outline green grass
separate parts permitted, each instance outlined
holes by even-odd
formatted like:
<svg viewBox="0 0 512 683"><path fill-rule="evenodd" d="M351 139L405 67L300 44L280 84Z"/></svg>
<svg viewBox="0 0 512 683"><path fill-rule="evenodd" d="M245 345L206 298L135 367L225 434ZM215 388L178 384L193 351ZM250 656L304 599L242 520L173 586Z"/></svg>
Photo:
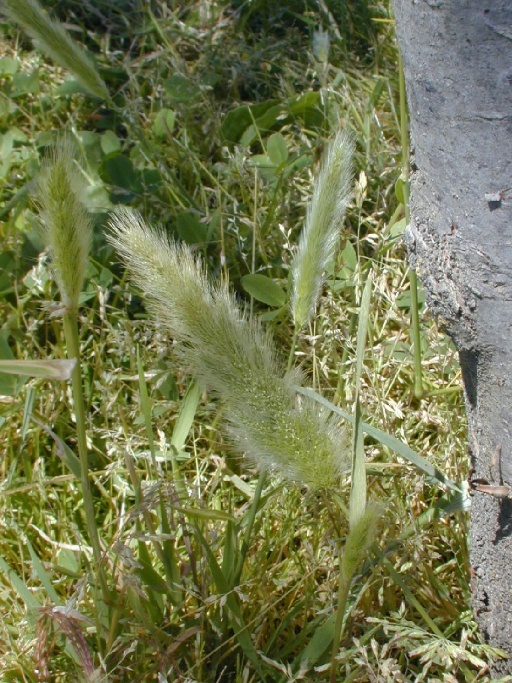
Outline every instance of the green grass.
<svg viewBox="0 0 512 683"><path fill-rule="evenodd" d="M94 216L95 236L78 315L89 478L102 562L94 561L83 494L84 453L81 460L70 384L0 375L0 612L0 669L4 681L373 681L485 681L493 652L483 644L471 614L466 512L438 515L446 490L370 434L364 441L367 499L378 505L380 520L373 542L357 560L351 569L344 608L337 611L345 544L358 520L349 517L351 477L343 477L338 491L315 491L259 471L235 447L224 427L232 408L198 385L164 326L151 320L105 237L108 213L119 204L133 208L201 256L211 279L228 278L239 299L272 336L283 367L291 351L311 388L351 415L357 402L363 420L408 444L451 481L464 482L467 470L464 409L457 355L423 306L420 312L423 398L416 398L414 360L409 334L410 293L405 251L400 239L406 209L400 203L401 146L397 54L387 3L369 3L369 24L363 27L359 4L309 2L305 14L290 12L285 2L274 19L266 1L234 9L220 0L213 3L157 3L120 22L112 43L94 21L72 36L86 36L112 100L106 105L88 97L10 24L4 24L0 58L0 210L3 247L0 280L0 358L39 359L66 357L58 293L36 224L35 183L46 145L65 128L81 149L87 206ZM341 125L355 140L355 188L341 232L339 253L330 265L315 316L295 337L288 303L292 293L291 266L325 144ZM366 347L358 336L361 295L371 269L373 280ZM312 54L312 33L318 25L332 30L329 57L319 63Z"/></svg>

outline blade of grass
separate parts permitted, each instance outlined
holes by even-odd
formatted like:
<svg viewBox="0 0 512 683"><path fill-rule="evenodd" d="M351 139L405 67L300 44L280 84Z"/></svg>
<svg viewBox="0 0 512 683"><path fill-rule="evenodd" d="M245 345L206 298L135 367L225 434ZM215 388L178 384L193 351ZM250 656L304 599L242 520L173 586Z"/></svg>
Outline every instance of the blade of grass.
<svg viewBox="0 0 512 683"><path fill-rule="evenodd" d="M139 385L140 403L145 426L146 434L148 441L154 474L155 477L157 473L157 467L155 451L154 438L152 424L152 412L151 405L144 374L144 370L141 359L139 346L137 346L137 364Z"/></svg>
<svg viewBox="0 0 512 683"><path fill-rule="evenodd" d="M332 644L330 682L335 683L336 676L337 656L341 640L346 612L348 597L353 577L366 549L369 545L366 538L361 538L360 545L355 552L350 552L353 544L353 535L366 532L370 534L371 524L361 524L368 513L367 504L367 494L366 469L364 447L364 433L360 400L360 384L368 332L372 284L372 272L370 271L363 291L359 313L356 352L355 393L352 444L352 476L349 506L349 533L340 562L337 611Z"/></svg>
<svg viewBox="0 0 512 683"><path fill-rule="evenodd" d="M364 513L366 506L366 471L364 449L364 433L359 395L360 391L360 384L367 338L370 313L370 308L372 281L372 275L370 271L362 294L357 335L355 385L354 414L352 445L352 478L350 498L350 527L354 526Z"/></svg>
<svg viewBox="0 0 512 683"><path fill-rule="evenodd" d="M188 494L184 485L184 479L178 462L177 455L183 448L193 425L202 391L200 384L196 382L191 382L187 389L185 396L180 405L179 413L174 427L171 439L171 458L174 480L174 484L179 498L182 504L188 498Z"/></svg>
<svg viewBox="0 0 512 683"><path fill-rule="evenodd" d="M41 604L25 584L19 576L7 563L1 556L0 559L0 569L5 577L8 579L18 595L23 601L27 609L27 618L31 626L35 627L40 607L41 609Z"/></svg>
<svg viewBox="0 0 512 683"><path fill-rule="evenodd" d="M81 471L80 460L61 438L46 425L38 419L32 416L32 421L34 422L50 436L55 442L57 450L57 454L61 460L76 478L80 481L81 475Z"/></svg>
<svg viewBox="0 0 512 683"><path fill-rule="evenodd" d="M35 552L28 538L25 538L25 543L29 551L33 568L46 592L48 596L55 606L61 605L61 603L57 593L53 585L52 580L44 568L39 558Z"/></svg>
<svg viewBox="0 0 512 683"><path fill-rule="evenodd" d="M408 119L406 99L405 80L401 55L399 50L399 86L400 108L400 120L402 155L402 172L404 201L406 224L409 224L410 220L409 187L410 177L409 142L408 133ZM421 343L419 323L418 286L416 271L411 268L409 272L411 299L411 324L410 329L414 355L414 395L418 400L423 397Z"/></svg>
<svg viewBox="0 0 512 683"><path fill-rule="evenodd" d="M260 677L262 683L266 680L260 661L241 611L236 594L231 590L227 579L217 561L209 544L197 526L194 529L206 554L206 557L211 574L219 592L225 596L226 604L228 610L231 614L230 625L240 646L248 660L252 663Z"/></svg>
<svg viewBox="0 0 512 683"><path fill-rule="evenodd" d="M165 572L167 583L167 592L172 603L176 605L182 603L182 597L180 587L180 576L173 547L171 553L164 552L161 544L158 540L158 534L151 516L151 513L144 504L144 497L141 488L141 484L132 457L127 451L125 454L125 461L136 498L136 505L140 508L146 527L151 539L156 554L163 566Z"/></svg>
<svg viewBox="0 0 512 683"><path fill-rule="evenodd" d="M262 500L262 494L266 478L266 473L263 469L259 474L255 491L247 519L247 524L244 538L241 547L238 559L238 562L234 572L234 576L235 586L239 583L246 557L250 547L250 542L257 512L260 507Z"/></svg>
<svg viewBox="0 0 512 683"><path fill-rule="evenodd" d="M408 461L428 476L434 479L443 485L455 491L462 493L462 484L454 482L412 449L408 445L383 431L365 422L362 423L364 432ZM297 392L309 397L328 408L352 424L354 420L353 416L338 407L311 389L297 386L296 388Z"/></svg>
<svg viewBox="0 0 512 683"><path fill-rule="evenodd" d="M66 359L64 360L0 360L0 372L8 374L13 374L53 380L65 381L70 379L74 367L76 363L76 359Z"/></svg>
<svg viewBox="0 0 512 683"><path fill-rule="evenodd" d="M86 434L86 417L81 370L81 356L77 316L75 312L67 311L63 317L64 329L68 358L76 359L76 363L73 368L71 380L73 401L76 419L76 428L80 466L80 477L86 522L93 553L95 568L97 572L105 605L110 604L110 598L107 579L103 562L98 528L96 522L92 492L89 477L88 449Z"/></svg>
<svg viewBox="0 0 512 683"><path fill-rule="evenodd" d="M389 560L386 557L383 562L396 585L400 587L409 603L417 610L427 625L435 635L444 639L444 635L437 625L432 619L424 608L407 586L405 582L400 575L394 568Z"/></svg>

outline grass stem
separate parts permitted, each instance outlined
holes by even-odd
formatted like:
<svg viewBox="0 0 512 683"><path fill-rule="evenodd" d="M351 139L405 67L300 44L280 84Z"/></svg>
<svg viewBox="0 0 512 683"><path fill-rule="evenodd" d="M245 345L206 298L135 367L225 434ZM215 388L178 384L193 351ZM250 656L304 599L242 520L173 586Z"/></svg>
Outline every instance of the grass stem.
<svg viewBox="0 0 512 683"><path fill-rule="evenodd" d="M108 586L105 572L102 562L102 554L99 535L96 523L92 493L89 477L86 430L86 419L81 371L81 357L77 318L76 312L66 312L63 317L64 331L68 357L77 359L71 375L73 400L76 419L76 428L81 474L81 484L86 522L90 541L92 546L94 563L97 569L104 601L107 606L110 602Z"/></svg>
<svg viewBox="0 0 512 683"><path fill-rule="evenodd" d="M353 571L350 575L344 569L344 556L340 557L340 566L337 601L336 619L333 640L331 659L330 679L330 683L336 683L336 656L338 652L343 630L343 624L345 616L347 603L350 587L352 581Z"/></svg>
<svg viewBox="0 0 512 683"><path fill-rule="evenodd" d="M245 535L241 546L241 550L236 565L234 575L234 586L238 586L240 579L247 554L250 547L250 541L257 513L259 507L264 486L266 479L266 471L263 469L260 471L249 513Z"/></svg>
<svg viewBox="0 0 512 683"><path fill-rule="evenodd" d="M292 341L289 353L287 367L288 373L292 369L294 360L297 341L299 332L298 328L295 327L294 330Z"/></svg>
<svg viewBox="0 0 512 683"><path fill-rule="evenodd" d="M409 224L410 220L409 187L410 177L409 142L408 133L408 118L406 101L405 80L402 59L399 53L399 84L401 141L402 149L402 171L404 202L406 223ZM410 331L414 357L414 396L418 399L423 397L421 355L421 341L419 321L418 289L416 272L412 267L409 271L409 277L411 297L411 324Z"/></svg>

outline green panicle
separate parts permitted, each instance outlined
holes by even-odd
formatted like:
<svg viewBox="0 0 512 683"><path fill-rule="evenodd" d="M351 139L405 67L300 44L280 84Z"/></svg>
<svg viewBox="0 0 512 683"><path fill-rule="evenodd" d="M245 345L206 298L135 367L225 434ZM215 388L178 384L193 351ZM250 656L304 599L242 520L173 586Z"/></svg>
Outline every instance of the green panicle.
<svg viewBox="0 0 512 683"><path fill-rule="evenodd" d="M69 139L62 139L52 150L50 156L43 164L38 183L37 199L42 228L42 235L50 253L54 275L60 291L63 304L69 312L76 311L87 268L88 258L92 243L93 227L92 219L81 200L84 187L82 176L75 161L74 148Z"/></svg>
<svg viewBox="0 0 512 683"><path fill-rule="evenodd" d="M331 144L322 161L322 166L315 184L313 195L307 213L306 220L292 268L293 290L291 306L295 329L299 330L308 323L315 311L324 281L326 269L334 255L339 241L339 232L351 194L353 142L351 137L344 132L339 132Z"/></svg>
<svg viewBox="0 0 512 683"><path fill-rule="evenodd" d="M68 33L60 23L49 18L36 0L1 0L0 7L3 13L13 21L20 25L23 29L56 63L73 73L85 90L96 97L103 99L108 99L108 90L88 53L70 37Z"/></svg>
<svg viewBox="0 0 512 683"><path fill-rule="evenodd" d="M298 398L294 387L300 379L298 371L286 372L260 325L249 320L237 304L225 281L213 287L208 281L203 266L186 247L178 245L161 232L150 229L138 214L121 208L112 216L110 240L126 264L133 280L145 293L148 306L159 323L163 324L181 344L181 354L194 375L220 396L225 404L231 435L240 448L255 462L264 468L277 468L288 478L317 488L337 486L340 474L350 468L350 456L345 434L330 417L308 399Z"/></svg>

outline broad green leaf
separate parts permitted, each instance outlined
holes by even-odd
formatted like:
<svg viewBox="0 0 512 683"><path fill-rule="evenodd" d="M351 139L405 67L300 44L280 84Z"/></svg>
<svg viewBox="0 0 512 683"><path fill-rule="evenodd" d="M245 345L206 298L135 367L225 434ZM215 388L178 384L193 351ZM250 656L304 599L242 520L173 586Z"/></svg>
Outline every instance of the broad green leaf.
<svg viewBox="0 0 512 683"><path fill-rule="evenodd" d="M280 103L280 100L275 99L249 106L245 105L239 106L226 114L220 130L222 136L226 141L234 143L239 142L242 135L251 124L265 113L269 109Z"/></svg>
<svg viewBox="0 0 512 683"><path fill-rule="evenodd" d="M167 95L173 102L180 103L192 102L200 92L200 88L184 75L180 74L176 74L164 81L164 88Z"/></svg>
<svg viewBox="0 0 512 683"><path fill-rule="evenodd" d="M348 271L346 275L352 274L357 266L357 254L351 241L347 240L346 244L341 253L342 269Z"/></svg>
<svg viewBox="0 0 512 683"><path fill-rule="evenodd" d="M373 109L376 107L381 96L385 85L386 85L386 79L382 78L379 78L374 88L370 98L368 104L369 109Z"/></svg>
<svg viewBox="0 0 512 683"><path fill-rule="evenodd" d="M30 73L26 72L19 72L14 75L12 79L13 91L11 93L11 97L16 97L29 94L38 94L40 91L40 85L39 72L37 69Z"/></svg>
<svg viewBox="0 0 512 683"><path fill-rule="evenodd" d="M175 124L175 114L173 110L165 108L158 112L158 113L153 124L153 130L156 136L160 138L169 138L172 134Z"/></svg>
<svg viewBox="0 0 512 683"><path fill-rule="evenodd" d="M316 110L321 103L321 94L317 91L310 91L304 94L294 97L289 101L289 109L292 114L299 115L303 115L308 110L314 109Z"/></svg>
<svg viewBox="0 0 512 683"><path fill-rule="evenodd" d="M252 163L257 167L264 179L271 183L276 180L276 173L277 167L272 161L266 154L258 154L251 157Z"/></svg>
<svg viewBox="0 0 512 683"><path fill-rule="evenodd" d="M356 372L355 377L356 391L358 391L363 364L367 338L370 313L370 307L371 293L373 278L370 270L364 289L361 301L359 316L357 335L356 358Z"/></svg>
<svg viewBox="0 0 512 683"><path fill-rule="evenodd" d="M408 185L408 181L401 177L399 177L395 184L395 195L399 203L405 205L407 200Z"/></svg>
<svg viewBox="0 0 512 683"><path fill-rule="evenodd" d="M75 94L83 92L83 88L80 83L77 79L71 77L67 77L57 89L56 93L60 96L64 96L68 97Z"/></svg>
<svg viewBox="0 0 512 683"><path fill-rule="evenodd" d="M275 320L275 319L286 315L289 308L285 305L277 309L271 310L265 311L267 312L261 314L260 319L263 322L269 322Z"/></svg>
<svg viewBox="0 0 512 683"><path fill-rule="evenodd" d="M171 439L171 446L170 450L175 487L181 504L188 499L188 495L181 472L178 457L179 452L182 451L191 429L195 416L201 393L201 387L197 382L192 382L189 386L182 402L181 402L178 416Z"/></svg>
<svg viewBox="0 0 512 683"><path fill-rule="evenodd" d="M395 299L395 303L398 308L403 309L408 309L412 306L412 301L411 293L410 289L401 294ZM417 295L418 299L418 304L421 305L425 303L425 291L420 288Z"/></svg>
<svg viewBox="0 0 512 683"><path fill-rule="evenodd" d="M131 190L135 188L137 184L137 174L132 162L128 157L122 154L115 154L105 158L103 162L103 167L109 181L114 185L122 189Z"/></svg>
<svg viewBox="0 0 512 683"><path fill-rule="evenodd" d="M106 130L101 136L101 148L104 154L108 155L121 150L121 142L113 130Z"/></svg>
<svg viewBox="0 0 512 683"><path fill-rule="evenodd" d="M150 192L154 191L162 184L163 180L162 176L159 170L155 168L149 168L141 170L139 174L140 180L143 186L145 191Z"/></svg>
<svg viewBox="0 0 512 683"><path fill-rule="evenodd" d="M281 127L284 123L281 119L284 110L282 104L279 104L270 108L261 116L257 118L253 124L249 126L241 137L240 142L243 146L248 146L254 142L258 137L258 134L264 134L272 130L277 127Z"/></svg>
<svg viewBox="0 0 512 683"><path fill-rule="evenodd" d="M396 237L402 235L407 225L407 221L405 217L395 222L390 229L390 237Z"/></svg>
<svg viewBox="0 0 512 683"><path fill-rule="evenodd" d="M101 138L100 134L94 131L81 130L76 132L76 136L84 147L89 148L99 145L101 149Z"/></svg>
<svg viewBox="0 0 512 683"><path fill-rule="evenodd" d="M9 129L9 133L12 137L13 141L19 143L26 143L30 142L28 137L23 131L18 128L14 126Z"/></svg>
<svg viewBox="0 0 512 683"><path fill-rule="evenodd" d="M364 431L359 396L357 396L355 404L352 445L352 480L351 485L349 511L350 529L354 528L364 513L366 506L367 489L366 480L366 468L364 446Z"/></svg>
<svg viewBox="0 0 512 683"><path fill-rule="evenodd" d="M268 170L275 171L275 165L268 155L264 154L256 154L251 157L251 161L255 166L261 170Z"/></svg>
<svg viewBox="0 0 512 683"><path fill-rule="evenodd" d="M271 135L267 143L267 154L273 164L278 167L285 163L288 158L288 151L285 139L281 133L276 133Z"/></svg>
<svg viewBox="0 0 512 683"><path fill-rule="evenodd" d="M164 594L168 593L168 587L165 581L152 566L149 553L146 548L146 555L141 556L140 552L142 548L145 548L145 544L141 543L139 546L139 556L138 561L142 567L137 568L137 573L141 578L146 586L152 591Z"/></svg>
<svg viewBox="0 0 512 683"><path fill-rule="evenodd" d="M189 245L197 244L201 244L207 241L208 237L208 229L206 225L202 223L192 214L188 212L184 212L176 215L176 228L181 239Z"/></svg>
<svg viewBox="0 0 512 683"><path fill-rule="evenodd" d="M31 419L32 419L34 402L36 397L36 391L34 387L30 385L26 393L23 415L22 427L21 431L22 439L24 442L27 436L30 425Z"/></svg>
<svg viewBox="0 0 512 683"><path fill-rule="evenodd" d="M301 118L305 126L311 128L316 128L320 126L324 123L325 117L321 103L321 94L317 91L311 91L297 97L292 98L288 103L289 111L292 116Z"/></svg>
<svg viewBox="0 0 512 683"><path fill-rule="evenodd" d="M13 283L15 282L17 265L17 260L16 253L6 248L0 255L0 299L4 295L13 291Z"/></svg>
<svg viewBox="0 0 512 683"><path fill-rule="evenodd" d="M19 61L10 57L5 56L5 57L0 58L0 76L13 76L18 71L19 65Z"/></svg>
<svg viewBox="0 0 512 683"><path fill-rule="evenodd" d="M251 295L254 299L273 307L282 307L286 302L286 295L282 288L272 279L262 274L250 274L241 278L241 283L246 292Z"/></svg>
<svg viewBox="0 0 512 683"><path fill-rule="evenodd" d="M61 568L65 570L71 575L75 576L77 579L79 575L80 566L77 560L76 552L68 548L61 548L58 553L57 558L57 563L56 567Z"/></svg>

